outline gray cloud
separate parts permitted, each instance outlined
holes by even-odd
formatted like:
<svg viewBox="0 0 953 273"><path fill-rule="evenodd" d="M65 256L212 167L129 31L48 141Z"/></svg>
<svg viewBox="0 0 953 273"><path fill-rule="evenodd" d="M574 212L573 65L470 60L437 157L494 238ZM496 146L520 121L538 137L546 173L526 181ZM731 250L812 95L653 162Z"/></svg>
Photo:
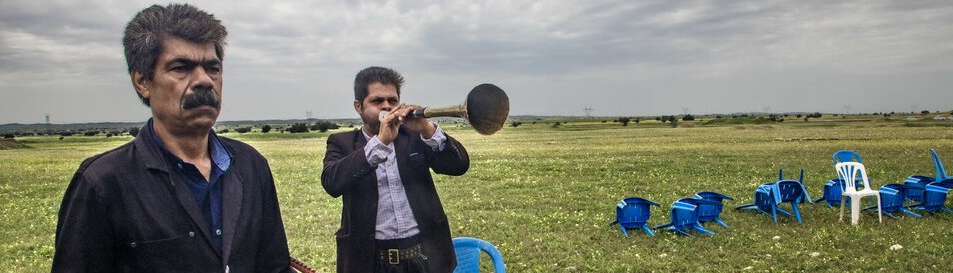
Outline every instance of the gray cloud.
<svg viewBox="0 0 953 273"><path fill-rule="evenodd" d="M440 105L460 100L468 89L481 82L495 82L510 93L513 114L581 115L583 107L592 106L596 115L643 115L748 111L843 111L848 100L853 112L952 110L953 62L953 3L942 1L423 1L198 1L194 4L217 15L229 29L229 45L226 49L224 119L302 118L307 110L322 118L353 117L351 86L354 73L369 65L392 66L408 78L404 101L417 104ZM149 116L148 109L139 105L129 83L121 48L121 30L135 13L152 3L136 1L0 1L0 122L40 123L47 112L58 122L143 120Z"/></svg>

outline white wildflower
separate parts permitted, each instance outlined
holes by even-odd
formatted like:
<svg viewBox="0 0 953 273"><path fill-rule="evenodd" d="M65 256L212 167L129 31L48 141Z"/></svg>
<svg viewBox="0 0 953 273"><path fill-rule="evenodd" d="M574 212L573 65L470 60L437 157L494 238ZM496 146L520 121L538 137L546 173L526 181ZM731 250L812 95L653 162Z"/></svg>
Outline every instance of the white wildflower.
<svg viewBox="0 0 953 273"><path fill-rule="evenodd" d="M660 258L664 258L668 256L668 254L664 253L660 253L658 257Z"/></svg>
<svg viewBox="0 0 953 273"><path fill-rule="evenodd" d="M903 248L903 246L899 244L891 245L889 249L893 251L902 250Z"/></svg>
<svg viewBox="0 0 953 273"><path fill-rule="evenodd" d="M742 269L744 270L749 270L753 269L753 266L748 266L744 268Z"/></svg>
<svg viewBox="0 0 953 273"><path fill-rule="evenodd" d="M821 254L818 252L811 252L809 255L812 257L817 257Z"/></svg>
<svg viewBox="0 0 953 273"><path fill-rule="evenodd" d="M771 239L775 240L779 240L782 238L779 236L775 236Z"/></svg>

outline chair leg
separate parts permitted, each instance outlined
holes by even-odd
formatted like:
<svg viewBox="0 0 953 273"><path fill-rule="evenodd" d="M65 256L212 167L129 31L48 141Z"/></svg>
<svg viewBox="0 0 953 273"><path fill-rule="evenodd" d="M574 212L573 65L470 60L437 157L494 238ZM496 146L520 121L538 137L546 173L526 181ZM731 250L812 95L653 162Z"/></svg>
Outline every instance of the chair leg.
<svg viewBox="0 0 953 273"><path fill-rule="evenodd" d="M880 195L879 194L874 196L877 198L877 205L879 221L882 225L882 220L883 211L882 211Z"/></svg>
<svg viewBox="0 0 953 273"><path fill-rule="evenodd" d="M792 202L792 206L794 214L796 218L799 223L803 223L799 209L796 201L794 202Z"/></svg>
<svg viewBox="0 0 953 273"><path fill-rule="evenodd" d="M859 220L860 204L862 200L862 198L851 197L851 219L852 225L857 225L859 222Z"/></svg>
<svg viewBox="0 0 953 273"><path fill-rule="evenodd" d="M844 209L846 201L845 203L845 201L846 197L842 197L840 204L840 208L839 219L840 222L843 222Z"/></svg>

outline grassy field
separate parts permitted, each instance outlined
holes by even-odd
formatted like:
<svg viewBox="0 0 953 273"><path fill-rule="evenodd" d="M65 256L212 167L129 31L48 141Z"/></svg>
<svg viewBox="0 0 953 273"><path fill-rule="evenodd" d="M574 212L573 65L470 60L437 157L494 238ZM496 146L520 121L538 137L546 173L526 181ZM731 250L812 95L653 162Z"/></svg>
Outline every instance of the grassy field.
<svg viewBox="0 0 953 273"><path fill-rule="evenodd" d="M859 227L838 221L836 210L820 204L802 206L803 224L782 216L776 224L767 216L753 211L726 210L721 216L731 228L707 224L718 235L686 237L659 230L654 238L634 229L628 239L608 223L614 219L615 204L626 196L639 196L663 204L652 211L651 226L668 222L671 202L701 191L714 191L733 196L727 207L753 202L753 192L758 184L776 181L778 169L783 169L789 178L795 178L798 170L805 169L807 189L814 198L820 197L823 183L836 176L829 158L834 151L848 149L861 153L875 188L887 183L898 183L912 174L934 175L928 149L933 147L948 164L953 164L953 130L945 124L865 121L789 122L767 125L735 125L703 126L699 123L680 128L649 122L622 127L617 123L573 121L554 127L545 122L505 128L495 136L483 136L464 128L449 126L445 129L467 147L472 163L469 173L461 177L435 176L454 236L480 237L495 244L502 252L509 272L705 272L904 271L953 272L953 214L926 215L921 220L910 217L878 223L874 214L863 214ZM12 272L48 272L52 257L56 215L64 189L81 160L131 140L127 137L71 137L61 140L51 137L18 138L26 148L0 150L0 269ZM334 272L335 248L333 236L340 218L341 201L328 196L320 186L319 180L327 133L292 134L228 133L229 137L243 140L260 150L269 160L275 177L292 255L325 272ZM899 250L889 249L896 244L904 246Z"/></svg>

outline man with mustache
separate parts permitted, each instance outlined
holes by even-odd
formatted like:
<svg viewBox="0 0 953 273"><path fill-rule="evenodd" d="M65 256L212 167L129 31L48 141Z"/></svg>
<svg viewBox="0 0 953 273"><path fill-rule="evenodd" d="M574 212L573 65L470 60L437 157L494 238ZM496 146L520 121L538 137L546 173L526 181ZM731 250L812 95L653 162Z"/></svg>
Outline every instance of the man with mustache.
<svg viewBox="0 0 953 273"><path fill-rule="evenodd" d="M337 272L376 272L399 273L422 272L451 272L457 266L447 216L443 209L430 172L457 176L465 174L470 164L467 152L461 143L443 132L439 126L425 118L409 118L408 114L421 106L400 104L400 90L404 78L392 69L381 67L367 67L355 76L353 107L364 123L360 130L334 134L328 137L321 182L327 193L334 197L343 196L343 209L340 229L336 232L337 246Z"/></svg>
<svg viewBox="0 0 953 273"><path fill-rule="evenodd" d="M288 250L274 183L267 161L250 145L216 135L212 130L221 109L225 28L214 16L187 4L171 4L164 7L155 5L141 11L127 25L123 41L130 78L142 102L151 109L152 115L133 141L110 151L86 159L75 173L65 193L58 216L52 272L290 272Z"/></svg>

